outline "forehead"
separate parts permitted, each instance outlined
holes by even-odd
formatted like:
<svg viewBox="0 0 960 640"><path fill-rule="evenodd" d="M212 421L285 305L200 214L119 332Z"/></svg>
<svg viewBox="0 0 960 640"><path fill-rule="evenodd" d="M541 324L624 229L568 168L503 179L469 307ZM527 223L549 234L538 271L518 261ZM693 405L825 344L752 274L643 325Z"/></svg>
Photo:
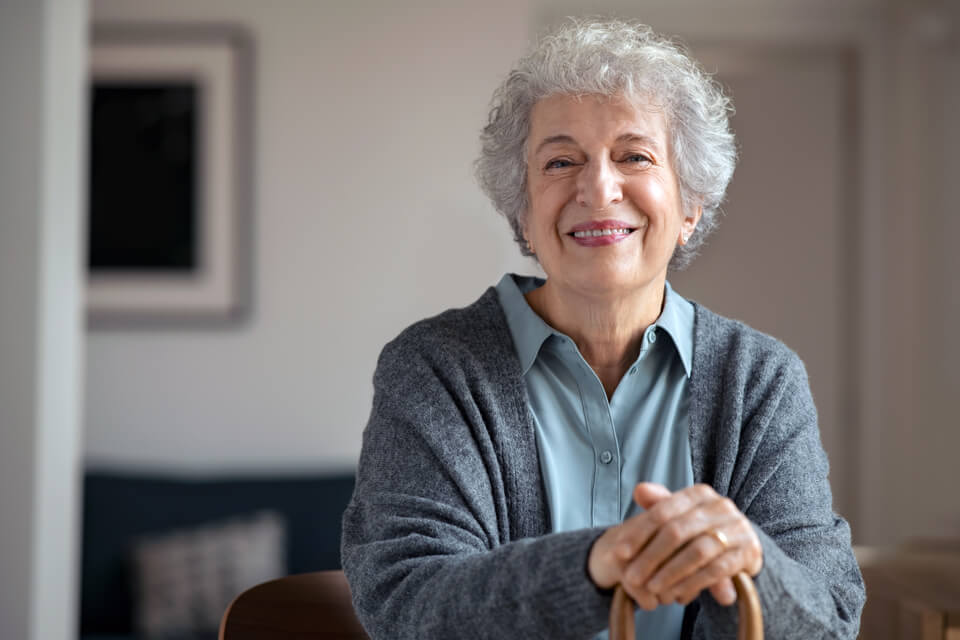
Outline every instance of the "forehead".
<svg viewBox="0 0 960 640"><path fill-rule="evenodd" d="M641 100L630 100L622 96L573 95L559 94L546 97L537 102L531 111L530 150L534 152L545 139L567 136L577 144L586 146L597 143L609 143L629 133L650 139L666 150L668 140L667 122L663 108Z"/></svg>

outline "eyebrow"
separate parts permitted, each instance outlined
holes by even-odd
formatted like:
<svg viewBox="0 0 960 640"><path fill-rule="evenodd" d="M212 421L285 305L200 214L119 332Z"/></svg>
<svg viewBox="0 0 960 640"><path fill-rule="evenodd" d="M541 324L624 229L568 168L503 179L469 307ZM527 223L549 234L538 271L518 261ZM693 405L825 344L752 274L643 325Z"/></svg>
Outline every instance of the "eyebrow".
<svg viewBox="0 0 960 640"><path fill-rule="evenodd" d="M620 135L615 141L619 143L626 142L638 142L652 147L659 152L660 148L656 140L646 135L634 132L630 132ZM536 147L535 154L540 152L544 147L553 144L561 143L568 144L576 144L576 140L571 136L567 134L558 134L546 138Z"/></svg>
<svg viewBox="0 0 960 640"><path fill-rule="evenodd" d="M576 143L575 139L571 136L564 134L560 134L545 138L536 148L535 153L539 153L545 146L558 143Z"/></svg>
<svg viewBox="0 0 960 640"><path fill-rule="evenodd" d="M659 152L660 148L658 141L652 137L642 134L632 132L630 133L625 133L617 138L617 142L640 142L640 143L651 147Z"/></svg>

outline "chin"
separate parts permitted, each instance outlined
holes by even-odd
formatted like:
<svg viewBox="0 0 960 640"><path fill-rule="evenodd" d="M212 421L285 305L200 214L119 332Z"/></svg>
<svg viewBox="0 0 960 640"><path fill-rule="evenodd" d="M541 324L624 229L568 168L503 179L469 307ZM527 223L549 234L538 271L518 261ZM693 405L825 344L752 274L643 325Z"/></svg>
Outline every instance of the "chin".
<svg viewBox="0 0 960 640"><path fill-rule="evenodd" d="M582 294L591 297L616 297L628 295L650 284L655 279L651 277L640 277L634 272L625 273L618 271L603 270L603 271L589 274L585 277L578 278L575 286Z"/></svg>

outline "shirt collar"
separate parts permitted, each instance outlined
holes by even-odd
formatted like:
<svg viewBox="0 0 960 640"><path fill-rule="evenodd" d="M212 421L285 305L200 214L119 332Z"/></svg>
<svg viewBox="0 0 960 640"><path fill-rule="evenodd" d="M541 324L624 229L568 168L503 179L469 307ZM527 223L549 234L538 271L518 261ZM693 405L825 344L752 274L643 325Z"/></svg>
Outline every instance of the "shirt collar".
<svg viewBox="0 0 960 640"><path fill-rule="evenodd" d="M551 335L564 336L545 323L543 319L533 311L525 299L524 294L544 284L544 279L507 273L501 279L496 287L519 358L523 374L527 372L536 359L543 344ZM692 367L694 320L694 309L692 304L673 290L668 281L665 285L665 299L661 314L650 331L661 328L670 336L683 365L688 379L691 375Z"/></svg>
<svg viewBox="0 0 960 640"><path fill-rule="evenodd" d="M667 281L665 287L665 298L663 308L660 316L654 326L663 329L671 338L683 365L688 379L691 375L692 367L694 324L694 309L693 304L675 292Z"/></svg>
<svg viewBox="0 0 960 640"><path fill-rule="evenodd" d="M525 374L533 364L543 344L555 331L548 325L531 308L525 299L524 294L542 285L545 281L541 278L506 273L496 287L519 358L523 374Z"/></svg>

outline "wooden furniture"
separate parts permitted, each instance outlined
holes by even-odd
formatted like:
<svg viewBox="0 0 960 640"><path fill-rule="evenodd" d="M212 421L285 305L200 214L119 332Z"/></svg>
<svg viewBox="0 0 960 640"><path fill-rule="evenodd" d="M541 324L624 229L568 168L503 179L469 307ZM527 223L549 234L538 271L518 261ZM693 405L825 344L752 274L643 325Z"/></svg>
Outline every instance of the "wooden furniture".
<svg viewBox="0 0 960 640"><path fill-rule="evenodd" d="M867 600L861 621L860 640L960 640L960 544L947 542L921 542L899 547L884 548L872 547L854 547L867 588Z"/></svg>
<svg viewBox="0 0 960 640"><path fill-rule="evenodd" d="M219 640L369 640L354 613L349 588L342 571L323 571L289 576L260 584L241 593L226 609L220 625Z"/></svg>

